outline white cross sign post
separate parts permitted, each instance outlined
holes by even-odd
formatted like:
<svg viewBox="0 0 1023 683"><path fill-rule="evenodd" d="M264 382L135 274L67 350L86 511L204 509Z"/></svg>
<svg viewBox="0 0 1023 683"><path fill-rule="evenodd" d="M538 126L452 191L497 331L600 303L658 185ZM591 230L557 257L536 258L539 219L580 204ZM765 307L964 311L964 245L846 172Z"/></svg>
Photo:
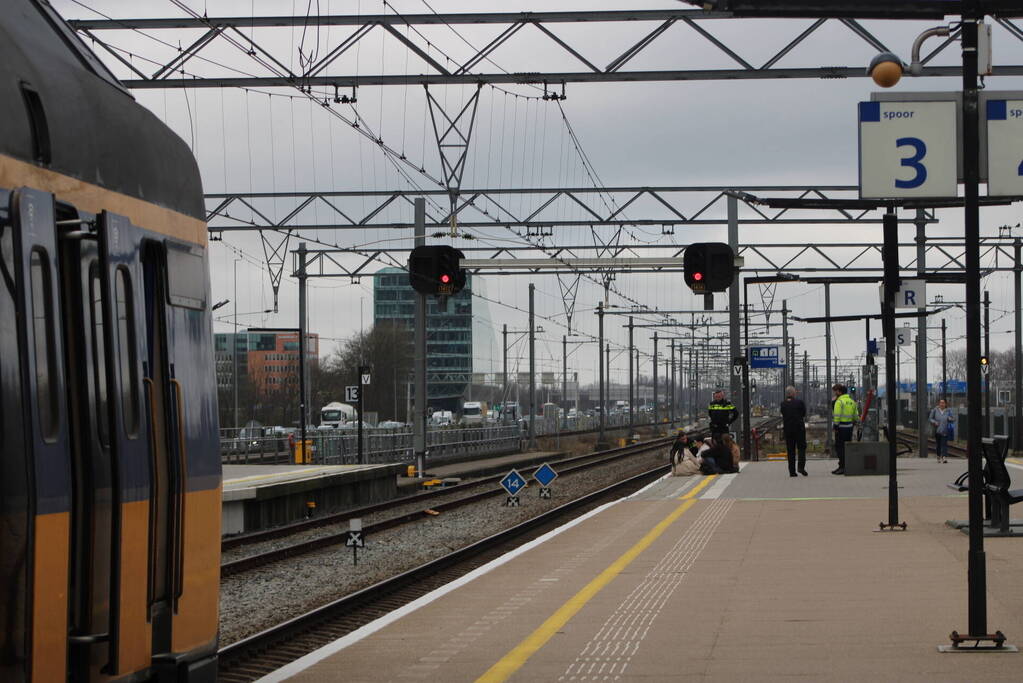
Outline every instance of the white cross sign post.
<svg viewBox="0 0 1023 683"><path fill-rule="evenodd" d="M350 525L347 538L346 537L345 545L352 548L353 554L353 565L357 565L357 556L358 548L365 547L365 538L362 526L362 522L361 518L351 518Z"/></svg>
<svg viewBox="0 0 1023 683"><path fill-rule="evenodd" d="M1014 196L1023 195L1023 100L997 100L989 99L986 108L988 155L988 195L993 196Z"/></svg>
<svg viewBox="0 0 1023 683"><path fill-rule="evenodd" d="M880 199L911 197L957 197L957 156L956 103L952 101L910 102L896 101L872 102L859 102L859 166L861 198Z"/></svg>

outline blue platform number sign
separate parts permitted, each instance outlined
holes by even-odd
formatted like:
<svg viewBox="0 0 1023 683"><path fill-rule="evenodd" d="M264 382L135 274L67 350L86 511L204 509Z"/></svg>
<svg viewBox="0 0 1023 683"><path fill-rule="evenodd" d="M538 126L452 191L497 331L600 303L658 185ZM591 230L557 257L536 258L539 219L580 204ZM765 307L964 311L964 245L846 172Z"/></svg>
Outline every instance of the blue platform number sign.
<svg viewBox="0 0 1023 683"><path fill-rule="evenodd" d="M519 501L518 493L526 486L527 481L517 470L513 469L500 480L499 484L505 489L508 494L508 498L505 504L510 507L519 507Z"/></svg>
<svg viewBox="0 0 1023 683"><path fill-rule="evenodd" d="M749 349L751 368L780 368L786 366L786 360L783 347L779 346L751 346Z"/></svg>
<svg viewBox="0 0 1023 683"><path fill-rule="evenodd" d="M859 102L859 156L860 194L862 198L883 199L907 197L953 197L957 195L958 149L956 142L956 105L955 101L887 102Z"/></svg>
<svg viewBox="0 0 1023 683"><path fill-rule="evenodd" d="M986 109L988 148L988 195L993 196L1017 196L1023 193L1023 100L988 100Z"/></svg>

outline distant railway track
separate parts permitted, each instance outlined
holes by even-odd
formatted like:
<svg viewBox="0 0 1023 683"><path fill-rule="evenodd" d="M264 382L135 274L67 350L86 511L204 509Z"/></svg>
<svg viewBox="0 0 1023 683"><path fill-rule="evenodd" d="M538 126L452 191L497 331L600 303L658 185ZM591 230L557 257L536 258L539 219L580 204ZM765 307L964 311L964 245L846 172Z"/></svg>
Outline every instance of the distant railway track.
<svg viewBox="0 0 1023 683"><path fill-rule="evenodd" d="M916 430L905 429L897 431L896 442L916 448L917 444L918 434ZM967 454L966 448L949 443L948 448L949 457L966 458ZM927 437L928 451L936 452L936 442L933 438Z"/></svg>
<svg viewBox="0 0 1023 683"><path fill-rule="evenodd" d="M267 541L284 538L321 527L340 524L352 518L359 518L412 504L422 504L421 508L364 526L366 535L377 533L400 525L428 519L433 515L504 494L504 489L496 484L504 475L500 474L437 490L412 495L266 530L222 539L222 549L227 550ZM279 561L343 543L348 531L344 530L227 562L221 564L221 578L231 576ZM554 461L561 476L576 473L662 448L671 443L671 437L662 437L630 445Z"/></svg>

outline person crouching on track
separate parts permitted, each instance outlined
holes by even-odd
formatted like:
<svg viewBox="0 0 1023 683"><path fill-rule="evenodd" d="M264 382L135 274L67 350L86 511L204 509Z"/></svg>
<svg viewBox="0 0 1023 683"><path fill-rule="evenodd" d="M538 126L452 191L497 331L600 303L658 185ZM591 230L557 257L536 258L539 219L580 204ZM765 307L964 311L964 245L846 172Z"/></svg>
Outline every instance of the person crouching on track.
<svg viewBox="0 0 1023 683"><path fill-rule="evenodd" d="M711 437L716 440L720 435L730 432L730 425L739 417L739 412L733 403L725 398L725 394L723 390L716 390L713 395L713 399L708 407Z"/></svg>
<svg viewBox="0 0 1023 683"><path fill-rule="evenodd" d="M797 450L798 452L798 473L808 477L805 467L806 463L806 450L807 446L805 429L806 409L805 403L797 397L797 389L793 386L788 386L785 390L786 398L781 404L780 409L783 420L783 430L787 451L788 468L790 477L797 477Z"/></svg>
<svg viewBox="0 0 1023 683"><path fill-rule="evenodd" d="M854 400L848 395L846 386L837 382L832 388L835 399L833 410L833 423L835 447L835 452L839 462L837 469L833 470L831 474L844 475L845 466L845 444L852 439L854 426L857 419L858 408Z"/></svg>

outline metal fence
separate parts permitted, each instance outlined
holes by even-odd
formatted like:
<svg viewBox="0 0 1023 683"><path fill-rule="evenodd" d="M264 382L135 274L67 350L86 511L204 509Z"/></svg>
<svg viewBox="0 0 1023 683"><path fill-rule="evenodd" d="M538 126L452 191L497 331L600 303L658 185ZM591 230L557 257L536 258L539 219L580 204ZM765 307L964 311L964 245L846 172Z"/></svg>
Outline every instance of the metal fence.
<svg viewBox="0 0 1023 683"><path fill-rule="evenodd" d="M528 422L524 419L512 424L477 427L449 427L427 431L427 447L432 460L452 459L469 455L493 455L518 452L528 431ZM238 430L223 430L221 438L222 464L288 464L294 460L288 435L246 436ZM307 431L307 438L311 443L313 464L354 464L358 462L358 440L355 430L315 430ZM406 428L398 430L368 429L364 431L364 460L369 463L412 462L412 432ZM599 417L582 415L577 417L547 418L537 416L534 426L535 436L550 436L560 433L596 430L599 426ZM610 429L625 427L629 422L629 414L613 414L606 417L605 428ZM635 426L650 425L649 417L636 415Z"/></svg>

